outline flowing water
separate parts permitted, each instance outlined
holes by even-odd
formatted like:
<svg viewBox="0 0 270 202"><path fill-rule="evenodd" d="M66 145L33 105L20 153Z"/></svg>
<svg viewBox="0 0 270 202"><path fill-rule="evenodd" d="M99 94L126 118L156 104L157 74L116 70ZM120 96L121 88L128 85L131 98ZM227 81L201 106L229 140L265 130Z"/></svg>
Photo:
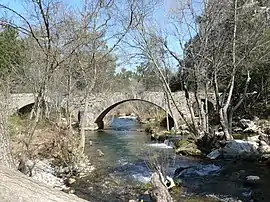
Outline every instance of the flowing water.
<svg viewBox="0 0 270 202"><path fill-rule="evenodd" d="M242 201L270 201L270 193L268 189L270 186L270 174L264 165L260 163L237 161L213 161L191 158L175 155L171 146L164 143L155 143L151 142L145 133L137 131L142 128L134 119L114 119L109 129L102 131L88 132L87 139L86 152L97 167L97 169L102 170L104 175L108 175L112 174L132 185L149 182L151 172L146 163L147 159L152 155L162 155L162 158L170 162L167 174L172 177L181 179L182 181L185 193L189 194L204 195L212 195L221 198L225 201L237 201L238 199ZM261 177L261 180L250 183L244 178L249 175L257 175ZM105 155L101 157L95 155L97 149L101 150ZM122 201L116 199L110 201ZM177 172L174 171L179 168Z"/></svg>

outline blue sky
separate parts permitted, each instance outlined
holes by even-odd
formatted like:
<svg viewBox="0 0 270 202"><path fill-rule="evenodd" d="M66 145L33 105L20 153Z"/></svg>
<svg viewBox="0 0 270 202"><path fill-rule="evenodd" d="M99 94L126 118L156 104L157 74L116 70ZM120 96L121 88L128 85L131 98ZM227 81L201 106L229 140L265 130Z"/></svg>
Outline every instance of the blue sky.
<svg viewBox="0 0 270 202"><path fill-rule="evenodd" d="M181 48L177 42L176 39L171 32L173 32L173 28L171 26L169 16L175 13L180 6L186 1L192 1L190 0L164 0L163 4L160 5L160 7L156 8L153 17L157 27L161 30L166 30L167 39L169 47L180 56L182 55L182 52ZM0 3L6 5L20 13L25 14L26 10L25 11L23 0L0 0ZM68 7L79 7L83 4L82 3L83 0L63 0L64 4ZM192 3L194 7L194 8L198 10L196 12L200 13L199 9L201 8L201 4L200 1L202 0L198 0L196 1L198 2L194 1ZM127 65L125 68L134 68L136 64L130 63L132 64L124 64ZM183 40L188 40L189 37L187 37ZM114 43L109 41L109 45L110 47L110 43ZM14 21L17 18L13 18ZM185 26L183 26L183 29L185 29ZM2 12L1 10L1 14L2 16Z"/></svg>

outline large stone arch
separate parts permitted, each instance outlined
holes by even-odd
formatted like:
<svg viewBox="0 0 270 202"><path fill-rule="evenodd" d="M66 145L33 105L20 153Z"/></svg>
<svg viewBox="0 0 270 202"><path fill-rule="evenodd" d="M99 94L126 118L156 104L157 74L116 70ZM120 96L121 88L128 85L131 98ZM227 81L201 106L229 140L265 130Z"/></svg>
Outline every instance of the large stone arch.
<svg viewBox="0 0 270 202"><path fill-rule="evenodd" d="M111 105L105 109L99 114L95 120L95 122L97 125L99 129L103 129L104 128L104 124L103 119L109 112L117 106L126 102L138 101L148 103L153 105L156 106L164 111L168 114L169 114L169 115L172 120L172 115L166 110L161 106L160 106L157 104L147 100L137 98L133 98L131 99L126 99L115 103Z"/></svg>

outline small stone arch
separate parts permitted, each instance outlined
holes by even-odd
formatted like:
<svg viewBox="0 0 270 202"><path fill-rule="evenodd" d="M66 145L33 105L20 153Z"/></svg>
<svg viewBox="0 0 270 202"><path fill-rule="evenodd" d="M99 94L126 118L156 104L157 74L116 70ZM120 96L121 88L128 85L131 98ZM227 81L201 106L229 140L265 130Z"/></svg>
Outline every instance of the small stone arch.
<svg viewBox="0 0 270 202"><path fill-rule="evenodd" d="M163 108L160 106L152 102L146 100L140 99L136 99L137 98L133 99L128 99L117 102L108 107L100 113L96 119L95 118L95 123L96 123L99 129L103 129L104 128L104 124L103 119L109 112L117 106L126 102L135 101L139 101L149 103L156 106L161 109L165 111L165 112L170 115L169 116L170 120L173 120L172 115Z"/></svg>
<svg viewBox="0 0 270 202"><path fill-rule="evenodd" d="M23 106L17 110L17 114L20 116L25 116L25 115L30 113L34 105L34 102L32 102L28 104L24 106Z"/></svg>
<svg viewBox="0 0 270 202"><path fill-rule="evenodd" d="M32 96L32 97L29 98L24 100L25 99L21 99L20 103L19 101L18 103L19 103L16 107L15 111L12 112L12 114L13 114L17 113L19 116L23 116L31 112L32 109L34 105L36 100L35 99L37 98ZM45 98L44 103L48 104L50 101L46 96Z"/></svg>

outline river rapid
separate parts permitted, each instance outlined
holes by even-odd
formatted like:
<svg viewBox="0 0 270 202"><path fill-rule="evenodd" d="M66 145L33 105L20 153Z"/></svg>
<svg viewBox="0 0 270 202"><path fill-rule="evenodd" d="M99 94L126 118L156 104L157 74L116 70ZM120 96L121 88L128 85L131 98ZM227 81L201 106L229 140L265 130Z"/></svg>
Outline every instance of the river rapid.
<svg viewBox="0 0 270 202"><path fill-rule="evenodd" d="M207 196L218 199L216 201L270 201L270 194L269 190L270 184L270 174L267 168L263 163L255 162L246 162L235 160L220 160L212 161L205 159L198 159L175 155L172 147L169 142L161 143L151 142L149 138L144 132L138 132L143 127L133 119L123 119L115 118L108 129L100 131L92 131L87 133L86 148L86 153L96 167L96 172L87 179L79 180L74 188L77 194L86 199L93 201L127 201L134 197L139 197L133 187L149 182L151 175L151 170L146 163L150 156L159 155L168 162L167 175L182 181L182 195L188 195ZM252 182L247 181L246 177L251 175L260 176L260 180ZM98 150L102 151L105 156L100 156ZM202 199L196 201L205 201Z"/></svg>

